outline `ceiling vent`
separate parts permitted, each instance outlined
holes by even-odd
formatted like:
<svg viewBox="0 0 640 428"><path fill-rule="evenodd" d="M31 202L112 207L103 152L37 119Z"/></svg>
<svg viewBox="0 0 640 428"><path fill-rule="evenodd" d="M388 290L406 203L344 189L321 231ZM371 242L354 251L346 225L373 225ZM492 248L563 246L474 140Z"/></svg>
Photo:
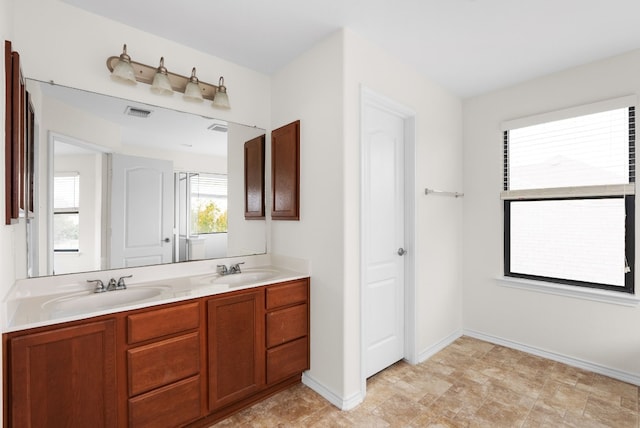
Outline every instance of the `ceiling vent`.
<svg viewBox="0 0 640 428"><path fill-rule="evenodd" d="M152 111L139 108L131 106L127 106L125 113L127 115L142 118L146 118L150 116L152 112Z"/></svg>
<svg viewBox="0 0 640 428"><path fill-rule="evenodd" d="M228 127L226 125L218 123L214 123L208 127L209 130L219 132L225 133L228 131Z"/></svg>

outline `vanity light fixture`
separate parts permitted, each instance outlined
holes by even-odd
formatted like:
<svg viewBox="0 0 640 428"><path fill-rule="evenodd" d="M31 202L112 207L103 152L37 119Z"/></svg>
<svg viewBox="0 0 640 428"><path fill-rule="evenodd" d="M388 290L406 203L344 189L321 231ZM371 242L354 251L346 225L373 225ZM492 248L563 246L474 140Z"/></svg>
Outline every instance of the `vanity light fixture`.
<svg viewBox="0 0 640 428"><path fill-rule="evenodd" d="M132 85L136 85L137 83L134 69L131 63L129 55L127 53L127 47L124 43L122 54L116 59L115 64L112 69L111 78L115 81Z"/></svg>
<svg viewBox="0 0 640 428"><path fill-rule="evenodd" d="M195 68L192 69L191 77L182 76L168 71L164 66L164 59L161 58L159 67L154 67L133 61L127 53L125 44L121 56L112 56L107 59L106 64L114 81L122 82L133 85L137 82L141 82L150 85L153 93L170 94L176 91L184 94L184 99L190 101L198 101L204 99L212 101L212 107L227 109L230 107L227 91L222 75L219 79L219 85L214 85L201 81L196 77ZM196 88L199 95L196 95Z"/></svg>
<svg viewBox="0 0 640 428"><path fill-rule="evenodd" d="M162 95L173 95L173 90L171 86L171 83L168 78L168 74L167 70L164 66L164 58L160 57L160 62L153 79L151 87L151 91L157 94Z"/></svg>
<svg viewBox="0 0 640 428"><path fill-rule="evenodd" d="M216 107L222 108L229 109L230 107L226 86L224 86L224 78L221 76L219 79L219 83L212 105Z"/></svg>
<svg viewBox="0 0 640 428"><path fill-rule="evenodd" d="M190 78L186 85L183 98L188 101L197 102L203 102L202 90L200 89L198 77L197 79L196 75L196 68L194 67Z"/></svg>

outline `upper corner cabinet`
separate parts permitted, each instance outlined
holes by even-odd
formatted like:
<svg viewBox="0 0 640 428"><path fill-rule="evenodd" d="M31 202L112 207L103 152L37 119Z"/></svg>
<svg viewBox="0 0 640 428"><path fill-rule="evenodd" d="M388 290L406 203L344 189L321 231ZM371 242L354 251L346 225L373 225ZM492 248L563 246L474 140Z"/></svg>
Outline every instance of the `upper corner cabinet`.
<svg viewBox="0 0 640 428"><path fill-rule="evenodd" d="M271 137L272 183L272 190L273 200L271 216L273 220L299 220L300 171L300 122L299 120L272 131Z"/></svg>

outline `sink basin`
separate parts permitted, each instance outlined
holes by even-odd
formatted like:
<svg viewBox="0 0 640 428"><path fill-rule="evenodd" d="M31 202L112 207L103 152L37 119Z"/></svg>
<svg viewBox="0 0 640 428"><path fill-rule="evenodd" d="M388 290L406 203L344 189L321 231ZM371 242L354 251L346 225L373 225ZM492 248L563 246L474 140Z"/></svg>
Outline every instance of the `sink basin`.
<svg viewBox="0 0 640 428"><path fill-rule="evenodd" d="M166 286L155 286L151 287L138 287L101 293L83 292L67 295L50 300L42 304L42 309L47 311L53 315L61 316L68 315L91 312L122 306L130 305L157 298L164 292L168 291L172 287Z"/></svg>
<svg viewBox="0 0 640 428"><path fill-rule="evenodd" d="M222 276L218 274L207 282L214 284L226 284L230 286L236 286L245 285L262 281L275 277L279 272L275 270L264 269L254 270L247 270L237 274L230 274Z"/></svg>

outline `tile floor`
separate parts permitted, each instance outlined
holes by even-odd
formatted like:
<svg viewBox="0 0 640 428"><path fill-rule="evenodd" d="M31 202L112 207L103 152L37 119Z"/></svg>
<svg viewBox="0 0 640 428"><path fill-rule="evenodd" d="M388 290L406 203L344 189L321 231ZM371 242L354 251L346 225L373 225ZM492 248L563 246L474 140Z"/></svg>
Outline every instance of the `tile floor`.
<svg viewBox="0 0 640 428"><path fill-rule="evenodd" d="M462 337L427 361L415 366L400 362L368 379L366 400L352 411L340 411L304 385L297 385L220 422L214 427L504 427L587 427L640 428L640 398L637 386L511 349L467 337Z"/></svg>

